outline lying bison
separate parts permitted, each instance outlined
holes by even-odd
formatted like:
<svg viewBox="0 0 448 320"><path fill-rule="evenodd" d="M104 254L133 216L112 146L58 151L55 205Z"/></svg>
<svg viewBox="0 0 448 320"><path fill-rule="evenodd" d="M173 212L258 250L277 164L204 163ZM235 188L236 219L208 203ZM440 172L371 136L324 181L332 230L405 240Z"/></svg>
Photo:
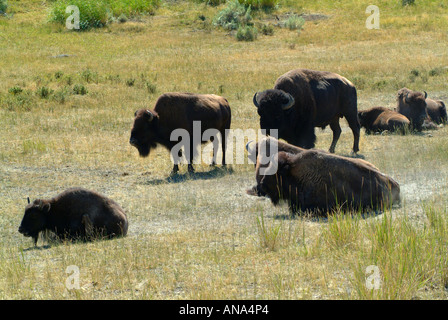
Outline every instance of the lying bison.
<svg viewBox="0 0 448 320"><path fill-rule="evenodd" d="M142 109L135 112L135 117L130 139L130 144L138 149L140 156L147 157L152 149L159 145L166 147L171 152L178 143L170 138L174 130L181 129L186 130L189 136L189 152L187 152L188 168L189 172L194 172L193 160L196 147L195 143L203 143L211 140L205 140L195 141L193 132L194 122L197 121L200 125L200 132L201 138L207 129L214 129L220 132L222 143L221 142L223 156L222 163L225 166L226 134L226 129L230 129L231 119L231 111L228 101L223 97L211 94L175 93L165 93L159 97L153 110ZM178 172L178 161L175 160L172 175ZM216 146L214 143L214 153L213 164L215 164Z"/></svg>
<svg viewBox="0 0 448 320"><path fill-rule="evenodd" d="M296 147L290 147L279 142L277 154L272 156L272 160L267 166L276 166L276 174L264 175L260 173L260 167L257 162L256 176L257 184L256 188L269 197L275 206L282 200L287 201L292 213L308 210L317 213L323 213L340 208L359 210L371 208L380 210L400 202L400 188L397 182L388 176L382 173L375 166L364 160L339 156L320 150L308 150ZM267 143L278 143L271 137ZM286 152L281 150L286 148Z"/></svg>
<svg viewBox="0 0 448 320"><path fill-rule="evenodd" d="M253 103L257 107L260 118L260 126L269 135L272 129L278 129L278 137L283 139L294 145L307 149L314 147L316 139L314 128L319 127L324 128L329 125L333 132L333 139L329 151L334 154L336 145L341 133L339 118L345 117L354 135L353 153L359 152L359 140L360 128L357 116L357 93L355 87L349 80L335 73L302 69L297 69L288 72L278 78L273 89L255 93Z"/></svg>
<svg viewBox="0 0 448 320"><path fill-rule="evenodd" d="M426 97L427 112L429 119L433 122L437 124L443 124L447 123L448 118L446 108L444 102L440 100L434 100Z"/></svg>
<svg viewBox="0 0 448 320"><path fill-rule="evenodd" d="M366 131L366 134L370 134L372 132L381 132L385 131L394 132L399 132L404 134L410 130L410 122L408 118L401 114L393 110L383 107L372 107L372 108L358 112L358 116L361 127L364 127Z"/></svg>
<svg viewBox="0 0 448 320"><path fill-rule="evenodd" d="M78 239L89 240L97 236L109 238L126 235L128 228L127 216L121 207L114 201L98 193L80 188L71 188L50 199L37 199L27 205L25 209L25 213L18 231L26 237L32 237L36 246L39 233L47 230L55 233L58 238L72 240Z"/></svg>
<svg viewBox="0 0 448 320"><path fill-rule="evenodd" d="M424 122L427 117L426 104L427 93L425 91L424 93L416 91L409 90L408 88L403 88L398 91L397 98L397 106L396 111L402 114L408 118L410 122L411 127L413 130L422 131Z"/></svg>

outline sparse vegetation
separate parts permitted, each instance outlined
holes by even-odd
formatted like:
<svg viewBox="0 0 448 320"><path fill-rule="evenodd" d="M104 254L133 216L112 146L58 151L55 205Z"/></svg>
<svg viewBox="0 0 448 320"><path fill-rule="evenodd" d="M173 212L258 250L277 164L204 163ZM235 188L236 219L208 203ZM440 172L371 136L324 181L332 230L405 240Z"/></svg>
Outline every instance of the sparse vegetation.
<svg viewBox="0 0 448 320"><path fill-rule="evenodd" d="M300 30L302 29L304 24L305 24L305 20L301 17L295 14L292 15L291 14L285 22L285 26L290 30Z"/></svg>
<svg viewBox="0 0 448 320"><path fill-rule="evenodd" d="M360 1L346 0L343 6L335 6L333 1L281 1L274 15L261 10L251 11L251 24L258 26L263 23L276 25L273 36L260 36L256 42L235 41L236 30L222 32L219 27L200 31L193 22L211 21L227 5L207 6L197 0L171 2L160 7L160 19L143 15L123 23L108 23L107 28L82 33L62 32L60 27L41 23L56 2L23 0L11 3L8 12L15 10L13 19L0 19L1 36L0 83L0 239L0 299L251 299L447 299L448 267L447 237L448 223L448 126L425 134L389 135L360 135L361 156L401 183L402 206L382 213L336 212L328 217L317 218L307 215L291 218L286 203L275 208L268 199L247 196L244 191L255 183L253 165L228 165L228 170L212 169L206 164L196 165L197 174L189 175L182 171L176 179L167 177L172 165L166 150L158 149L147 158L141 158L129 144L129 135L135 109L153 107L160 94L171 91L184 91L223 94L232 107L232 129L259 129L259 119L252 102L254 92L272 87L278 76L291 69L301 67L338 72L357 85L360 110L379 105L394 108L397 90L405 86L415 90L426 90L431 97L446 101L448 77L446 62L447 42L443 41L448 27L445 8L437 1L424 0L403 9L398 1L381 1L381 28L374 32L363 28L366 17ZM115 200L126 210L130 222L128 237L109 241L57 243L40 238L37 248L17 231L28 196L32 199L52 197L70 186L81 186L101 192ZM299 37L288 29L278 27L291 12L322 13L331 18L307 22ZM345 122L341 122L342 133L335 153L347 156L354 141ZM67 268L70 264L80 267L80 289L66 290ZM369 265L379 269L380 288L376 290L366 287ZM332 131L316 129L318 149L327 149L332 139ZM44 100L36 92L43 87L54 91ZM49 58L63 52L71 55L62 59ZM134 79L134 86L128 86L127 79Z"/></svg>

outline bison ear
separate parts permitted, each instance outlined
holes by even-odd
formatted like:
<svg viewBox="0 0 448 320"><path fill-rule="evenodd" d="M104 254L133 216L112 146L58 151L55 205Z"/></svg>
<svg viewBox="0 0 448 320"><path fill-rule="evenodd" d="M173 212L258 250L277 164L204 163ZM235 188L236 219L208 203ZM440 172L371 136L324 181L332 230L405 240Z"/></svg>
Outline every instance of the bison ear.
<svg viewBox="0 0 448 320"><path fill-rule="evenodd" d="M284 111L288 110L293 106L295 101L291 94L287 93L286 92L287 100L286 102L282 104L282 110Z"/></svg>
<svg viewBox="0 0 448 320"><path fill-rule="evenodd" d="M256 92L253 97L253 103L258 109L259 107L259 103L257 99L258 92Z"/></svg>
<svg viewBox="0 0 448 320"><path fill-rule="evenodd" d="M147 110L146 109L145 114L148 118L148 122L151 122L154 118L153 112L152 114L151 111Z"/></svg>

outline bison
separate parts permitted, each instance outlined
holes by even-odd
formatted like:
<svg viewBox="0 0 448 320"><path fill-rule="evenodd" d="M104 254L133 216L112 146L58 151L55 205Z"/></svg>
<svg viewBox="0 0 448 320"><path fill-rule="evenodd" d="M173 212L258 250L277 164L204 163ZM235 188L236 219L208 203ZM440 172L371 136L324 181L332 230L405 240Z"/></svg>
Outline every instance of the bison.
<svg viewBox="0 0 448 320"><path fill-rule="evenodd" d="M372 107L372 108L358 112L358 116L361 127L364 127L366 131L366 134L370 134L372 132L381 132L385 131L394 132L399 132L403 134L409 131L410 127L410 122L408 118L401 114L393 110L383 107Z"/></svg>
<svg viewBox="0 0 448 320"><path fill-rule="evenodd" d="M81 188L71 188L50 199L36 199L31 204L28 197L28 204L25 209L25 213L18 231L26 237L32 237L36 246L39 233L45 231L50 231L56 234L57 238L72 240L80 239L85 240L90 240L97 236L109 238L126 235L128 228L128 222L126 214L120 206L114 201L99 193Z"/></svg>
<svg viewBox="0 0 448 320"><path fill-rule="evenodd" d="M281 138L294 145L307 149L314 148L316 139L314 128L319 127L324 128L329 125L333 132L333 139L329 151L334 154L336 145L341 133L339 118L345 117L354 135L353 153L357 153L359 149L359 141L360 127L357 116L357 92L355 86L347 79L337 74L330 72L301 69L295 69L284 74L277 79L273 89L255 93L253 103L257 108L260 119L260 126L269 136L272 129L278 129L278 138Z"/></svg>
<svg viewBox="0 0 448 320"><path fill-rule="evenodd" d="M413 91L407 88L403 88L398 91L397 98L397 106L396 111L402 114L408 118L410 122L411 127L413 130L422 131L425 119L427 119L426 103L427 93L423 92Z"/></svg>
<svg viewBox="0 0 448 320"><path fill-rule="evenodd" d="M231 110L228 101L220 96L211 94L175 93L166 93L160 96L152 110L142 109L135 111L135 116L134 123L131 131L130 144L138 149L140 156L147 157L152 149L160 145L165 147L171 152L178 142L171 139L172 132L177 129L182 129L187 131L189 135L189 148L190 152L187 152L188 172L194 172L193 164L193 160L195 153L196 143L204 143L211 140L193 139L193 129L195 120L200 122L201 138L207 129L213 129L219 131L222 140L221 144L223 156L221 165L225 166L226 162L225 158L226 142L226 130L230 128L231 120ZM176 174L179 170L178 163L175 159L172 174ZM215 164L216 148L215 139L214 141L214 150L213 165ZM181 156L181 150L178 155Z"/></svg>
<svg viewBox="0 0 448 320"><path fill-rule="evenodd" d="M309 150L297 147L290 146L270 138L264 143L278 143L278 153L273 156L267 167L276 166L276 174L262 174L257 160L256 178L257 182L256 190L260 190L262 195L267 195L276 206L282 199L288 202L290 210L294 214L301 211L311 211L315 213L322 213L341 208L359 210L364 210L369 208L378 209L383 209L400 202L400 188L398 183L390 177L380 172L380 170L372 164L364 160L335 155L325 151L313 149ZM257 147L262 153L263 148Z"/></svg>
<svg viewBox="0 0 448 320"><path fill-rule="evenodd" d="M426 98L427 113L430 120L438 125L447 123L448 118L446 108L444 102L440 100L435 100L428 98Z"/></svg>

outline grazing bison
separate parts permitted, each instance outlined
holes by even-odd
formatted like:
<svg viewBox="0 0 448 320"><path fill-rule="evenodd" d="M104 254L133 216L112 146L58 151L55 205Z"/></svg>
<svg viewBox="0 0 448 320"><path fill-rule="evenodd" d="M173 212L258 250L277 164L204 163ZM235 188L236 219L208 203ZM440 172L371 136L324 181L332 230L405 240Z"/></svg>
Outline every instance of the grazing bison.
<svg viewBox="0 0 448 320"><path fill-rule="evenodd" d="M361 127L364 127L366 131L366 134L370 134L372 132L380 132L384 131L397 132L404 134L409 130L410 122L408 118L401 114L393 110L388 109L383 107L372 107L372 108L358 112L358 116Z"/></svg>
<svg viewBox="0 0 448 320"><path fill-rule="evenodd" d="M410 121L411 127L414 130L421 131L423 127L424 122L427 117L426 104L427 93L425 91L424 93L416 91L409 90L408 88L403 88L398 91L397 98L397 107L396 111L402 114L407 117Z"/></svg>
<svg viewBox="0 0 448 320"><path fill-rule="evenodd" d="M18 231L25 236L32 237L36 246L39 233L45 231L51 231L56 234L59 238L72 240L76 239L89 240L96 236L100 236L109 238L126 235L128 228L127 216L121 207L114 201L98 193L80 188L71 188L50 199L37 199L27 205L25 209L25 213Z"/></svg>
<svg viewBox="0 0 448 320"><path fill-rule="evenodd" d="M309 210L319 213L323 213L340 207L350 209L361 210L369 208L381 209L400 202L400 188L397 182L379 171L375 166L364 160L345 157L314 149L310 150L285 146L279 143L279 154L273 155L272 160L267 166L277 166L276 174L264 175L260 173L258 162L256 171L257 189L268 196L275 206L282 200L286 200L292 213ZM276 140L269 139L268 143L277 143ZM284 149L289 151L280 151Z"/></svg>
<svg viewBox="0 0 448 320"><path fill-rule="evenodd" d="M335 73L302 69L296 69L286 73L277 79L273 89L255 93L253 100L260 116L260 126L269 135L271 129L278 129L278 137L283 139L294 145L308 149L314 147L316 138L314 128L319 127L324 128L329 125L333 132L333 139L329 151L334 154L336 145L341 133L339 118L345 117L354 135L353 153L357 153L359 149L359 141L360 127L357 116L357 93L355 87L349 80Z"/></svg>
<svg viewBox="0 0 448 320"><path fill-rule="evenodd" d="M440 100L435 100L428 98L426 100L427 109L427 113L431 121L437 124L443 124L447 123L448 118L446 108L444 102Z"/></svg>
<svg viewBox="0 0 448 320"><path fill-rule="evenodd" d="M135 112L135 117L130 139L130 144L138 149L140 156L145 157L149 155L150 151L158 145L164 146L171 152L178 142L171 140L171 135L174 130L179 129L183 129L187 131L189 135L189 156L187 153L188 167L189 172L194 172L193 161L196 146L195 143L206 143L201 138L206 130L211 129L219 131L222 141L221 145L223 154L222 165L225 165L226 135L226 129L230 129L231 117L231 112L229 104L227 100L221 96L210 94L176 93L165 93L159 97L153 110L142 109ZM193 124L194 120L200 122L200 142L193 138ZM176 160L171 174L177 173L179 168ZM214 152L213 163L214 165L217 148L214 139Z"/></svg>

